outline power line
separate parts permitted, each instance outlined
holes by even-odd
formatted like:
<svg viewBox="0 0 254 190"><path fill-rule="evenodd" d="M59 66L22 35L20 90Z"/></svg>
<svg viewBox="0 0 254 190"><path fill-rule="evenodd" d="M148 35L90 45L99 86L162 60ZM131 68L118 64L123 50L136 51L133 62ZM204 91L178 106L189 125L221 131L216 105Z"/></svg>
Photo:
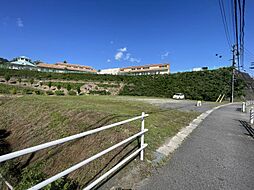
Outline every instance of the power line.
<svg viewBox="0 0 254 190"><path fill-rule="evenodd" d="M253 53L246 48L244 48L244 51L249 54L253 59L254 57L254 53Z"/></svg>
<svg viewBox="0 0 254 190"><path fill-rule="evenodd" d="M227 42L229 46L230 50L231 48L231 43L232 45L229 32L227 20L225 12L224 4L222 0L218 0L219 4L220 11L222 19L224 30L226 36Z"/></svg>

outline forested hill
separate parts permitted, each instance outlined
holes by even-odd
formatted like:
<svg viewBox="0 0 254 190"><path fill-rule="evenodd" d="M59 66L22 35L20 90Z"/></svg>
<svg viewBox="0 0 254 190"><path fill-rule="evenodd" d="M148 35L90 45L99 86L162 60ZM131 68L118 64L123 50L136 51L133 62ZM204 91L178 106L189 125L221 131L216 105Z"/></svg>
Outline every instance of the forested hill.
<svg viewBox="0 0 254 190"><path fill-rule="evenodd" d="M31 78L41 80L54 80L76 82L74 81L93 82L108 83L112 82L117 83L124 83L121 87L119 95L143 96L166 97L171 98L176 93L184 93L187 99L191 99L198 100L215 101L220 94L225 94L225 98L229 98L231 93L231 84L232 68L222 68L214 70L178 73L166 75L157 75L135 76L125 76L107 75L85 74L73 74L47 73L34 71L22 70L16 70L0 69L0 77L4 78L7 75L13 78L18 78L27 79ZM245 90L247 85L243 78L236 74L235 89L235 96L238 97L245 95Z"/></svg>

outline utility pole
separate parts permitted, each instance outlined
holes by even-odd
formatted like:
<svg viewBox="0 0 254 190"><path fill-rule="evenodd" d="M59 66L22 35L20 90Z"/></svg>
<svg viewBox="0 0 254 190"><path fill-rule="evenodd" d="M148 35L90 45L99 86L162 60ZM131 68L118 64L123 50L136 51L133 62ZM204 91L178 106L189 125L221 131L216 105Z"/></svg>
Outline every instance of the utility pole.
<svg viewBox="0 0 254 190"><path fill-rule="evenodd" d="M236 61L235 61L236 59L239 60L238 42L238 20L237 15L238 17L237 10L237 0L234 0L234 12L235 28L235 45L233 45L233 49L232 51L233 55L232 64L232 73L231 90L231 103L235 102L234 101L234 87L235 73ZM239 67L239 61L237 63Z"/></svg>
<svg viewBox="0 0 254 190"><path fill-rule="evenodd" d="M233 45L232 54L233 52L232 65L232 72L231 87L231 103L235 102L234 101L234 85L235 75L234 77L235 73L235 45Z"/></svg>

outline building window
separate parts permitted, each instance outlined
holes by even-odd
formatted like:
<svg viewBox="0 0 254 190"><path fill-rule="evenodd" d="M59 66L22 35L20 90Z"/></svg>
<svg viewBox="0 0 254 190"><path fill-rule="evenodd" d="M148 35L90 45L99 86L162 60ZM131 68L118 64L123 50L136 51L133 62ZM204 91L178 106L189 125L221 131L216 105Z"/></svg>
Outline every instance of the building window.
<svg viewBox="0 0 254 190"><path fill-rule="evenodd" d="M143 67L143 69L150 69L150 67Z"/></svg>

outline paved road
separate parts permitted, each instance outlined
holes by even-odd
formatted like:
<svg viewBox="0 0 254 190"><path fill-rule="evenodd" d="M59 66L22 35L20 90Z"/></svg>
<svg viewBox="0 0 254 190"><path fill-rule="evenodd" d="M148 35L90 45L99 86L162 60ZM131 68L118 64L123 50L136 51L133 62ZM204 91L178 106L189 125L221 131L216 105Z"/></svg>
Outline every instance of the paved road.
<svg viewBox="0 0 254 190"><path fill-rule="evenodd" d="M231 105L219 109L215 111L202 122L185 141L182 145L173 155L169 162L161 168L141 185L136 189L143 190L192 190L207 189L250 190L254 190L254 140L243 126L248 119L247 114L244 114L239 111L240 105Z"/></svg>
<svg viewBox="0 0 254 190"><path fill-rule="evenodd" d="M133 101L141 101L149 103L160 107L164 109L176 109L182 111L191 111L204 112L211 109L212 108L217 106L221 104L220 103L210 102L202 102L202 106L201 107L197 107L196 105L197 101L191 100L178 100L167 98L149 98L131 97L118 97L119 99L123 99Z"/></svg>

